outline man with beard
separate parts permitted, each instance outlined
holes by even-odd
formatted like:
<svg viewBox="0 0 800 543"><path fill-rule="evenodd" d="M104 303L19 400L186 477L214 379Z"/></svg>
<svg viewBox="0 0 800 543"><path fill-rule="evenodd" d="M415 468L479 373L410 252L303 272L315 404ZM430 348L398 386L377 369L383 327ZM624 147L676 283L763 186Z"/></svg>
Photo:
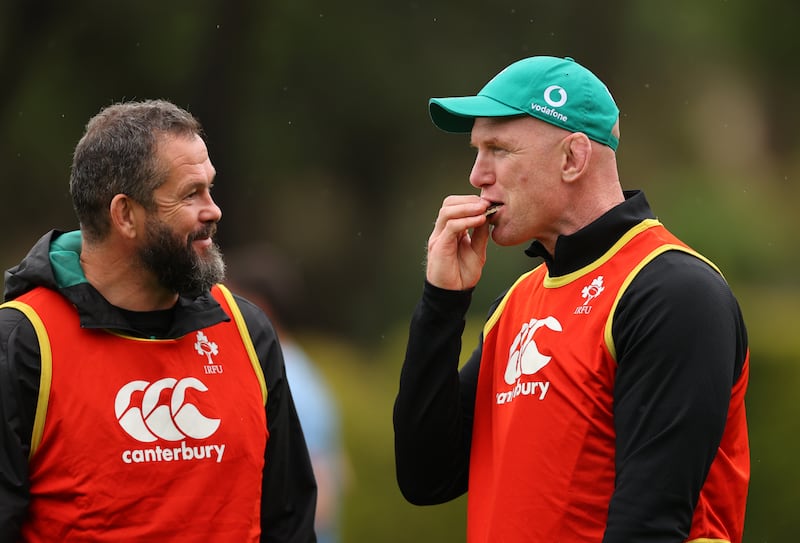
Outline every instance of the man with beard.
<svg viewBox="0 0 800 543"><path fill-rule="evenodd" d="M274 328L259 308L220 285L226 267L213 238L221 213L211 196L215 170L209 158L199 122L191 114L164 100L112 104L90 120L74 154L69 188L81 230L71 232L51 231L40 239L20 264L6 272L4 300L0 315L0 541L231 541L306 542L315 540L313 529L316 489L309 456L285 374L282 353Z"/></svg>

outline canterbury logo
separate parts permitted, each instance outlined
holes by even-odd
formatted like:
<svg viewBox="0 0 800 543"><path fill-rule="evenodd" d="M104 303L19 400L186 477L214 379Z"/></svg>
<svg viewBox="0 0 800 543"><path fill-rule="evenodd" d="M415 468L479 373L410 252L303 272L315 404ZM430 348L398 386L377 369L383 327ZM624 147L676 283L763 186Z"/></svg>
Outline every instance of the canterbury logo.
<svg viewBox="0 0 800 543"><path fill-rule="evenodd" d="M540 328L545 327L551 330L561 332L563 327L556 318L549 316L543 319L534 318L522 325L520 331L515 338L510 349L508 364L504 376L505 382L510 385L514 384L523 374L531 375L537 372L550 362L551 357L541 353L533 337Z"/></svg>
<svg viewBox="0 0 800 543"><path fill-rule="evenodd" d="M132 381L122 387L116 395L115 404L115 413L121 427L132 437L141 442L151 442L161 439L171 441L179 441L186 438L205 439L215 433L220 424L220 419L206 418L195 405L186 401L186 392L190 389L206 393L207 387L199 380L190 376L179 380L168 377L152 383L141 380ZM140 403L133 403L134 393L143 392L136 397L141 399Z"/></svg>

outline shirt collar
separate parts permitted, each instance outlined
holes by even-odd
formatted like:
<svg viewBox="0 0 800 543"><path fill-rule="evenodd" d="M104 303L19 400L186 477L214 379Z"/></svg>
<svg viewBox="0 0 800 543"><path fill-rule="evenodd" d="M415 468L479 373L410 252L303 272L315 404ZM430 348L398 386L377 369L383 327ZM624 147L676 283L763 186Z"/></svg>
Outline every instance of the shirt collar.
<svg viewBox="0 0 800 543"><path fill-rule="evenodd" d="M645 219L651 219L655 217L643 192L639 190L624 191L625 200L586 226L572 234L559 236L556 241L555 254L551 255L537 239L525 251L529 257L541 257L544 261L551 277L562 276L577 270L593 262L603 254L631 228Z"/></svg>

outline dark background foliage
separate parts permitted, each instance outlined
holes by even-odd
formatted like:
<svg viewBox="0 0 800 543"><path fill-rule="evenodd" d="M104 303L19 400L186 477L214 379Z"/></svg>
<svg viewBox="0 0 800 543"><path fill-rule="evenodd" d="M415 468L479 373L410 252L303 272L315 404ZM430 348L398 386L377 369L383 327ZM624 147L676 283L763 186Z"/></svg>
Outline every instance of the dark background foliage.
<svg viewBox="0 0 800 543"><path fill-rule="evenodd" d="M497 70L522 57L540 54L571 56L597 73L613 92L623 115L619 165L625 188L644 188L659 217L676 233L720 265L740 299L750 328L753 364L749 406L753 445L753 477L746 542L789 541L800 531L793 506L800 500L800 472L796 467L798 418L793 393L800 378L798 371L798 184L800 107L797 100L800 4L786 0L711 0L662 3L613 0L606 2L513 2L509 0L370 2L176 0L171 2L5 0L0 5L0 264L4 269L16 263L38 237L50 228L75 229L67 185L71 154L87 120L105 105L127 99L167 98L192 111L205 126L210 154L218 173L214 196L224 211L219 238L223 251L265 239L283 250L302 273L307 289L299 314L308 343L342 398L355 477L345 505L347 541L463 540L463 501L438 508L412 508L400 499L392 475L390 409L408 318L421 288L425 242L443 196L472 191L466 180L473 157L466 138L437 132L426 115L428 97L475 93ZM492 248L473 308L478 324L489 300L531 264L518 248Z"/></svg>

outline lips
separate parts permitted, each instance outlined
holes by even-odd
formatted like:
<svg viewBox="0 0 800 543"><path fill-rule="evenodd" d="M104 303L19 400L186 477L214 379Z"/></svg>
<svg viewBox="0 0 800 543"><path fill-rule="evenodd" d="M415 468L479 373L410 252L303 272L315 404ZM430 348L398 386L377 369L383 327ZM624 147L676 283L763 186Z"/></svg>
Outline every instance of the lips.
<svg viewBox="0 0 800 543"><path fill-rule="evenodd" d="M488 217L496 213L500 208L504 204L498 203L492 203L486 210L484 213L485 216Z"/></svg>
<svg viewBox="0 0 800 543"><path fill-rule="evenodd" d="M201 230L190 235L189 240L190 242L207 240L213 237L216 233L216 224L212 224L205 227Z"/></svg>

